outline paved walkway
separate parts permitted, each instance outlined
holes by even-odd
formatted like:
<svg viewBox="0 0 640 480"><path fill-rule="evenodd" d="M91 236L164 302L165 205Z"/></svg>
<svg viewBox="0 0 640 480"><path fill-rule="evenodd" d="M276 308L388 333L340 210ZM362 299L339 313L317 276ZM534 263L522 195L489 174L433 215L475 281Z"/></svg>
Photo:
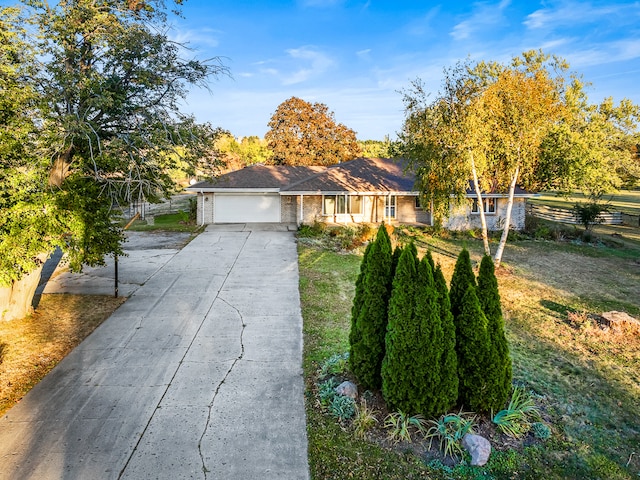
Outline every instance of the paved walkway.
<svg viewBox="0 0 640 480"><path fill-rule="evenodd" d="M292 232L230 226L209 228L176 254L127 300L121 307L0 420L0 479L244 479L309 479L301 362L302 340L296 248Z"/></svg>

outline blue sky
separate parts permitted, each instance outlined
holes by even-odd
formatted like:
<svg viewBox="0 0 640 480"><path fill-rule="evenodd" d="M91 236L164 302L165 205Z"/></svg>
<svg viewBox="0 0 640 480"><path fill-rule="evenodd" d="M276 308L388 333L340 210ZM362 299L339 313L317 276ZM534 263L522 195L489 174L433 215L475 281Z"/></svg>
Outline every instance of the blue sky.
<svg viewBox="0 0 640 480"><path fill-rule="evenodd" d="M523 0L430 2L366 0L310 0L262 2L239 0L187 0L183 9L184 19L172 17L172 38L189 44L198 58L220 56L230 69L231 77L221 77L211 84L212 93L193 89L184 108L200 121L225 128L237 137L266 134L268 121L278 105L291 96L326 104L337 120L356 131L359 139L384 139L386 134L393 138L403 125L403 105L399 91L419 77L435 94L440 86L444 69L463 59L506 61L526 50L537 49L566 58L572 69L593 85L587 90L593 104L610 95L617 101L625 97L640 105L640 1L580 2L565 0L529 1Z"/></svg>

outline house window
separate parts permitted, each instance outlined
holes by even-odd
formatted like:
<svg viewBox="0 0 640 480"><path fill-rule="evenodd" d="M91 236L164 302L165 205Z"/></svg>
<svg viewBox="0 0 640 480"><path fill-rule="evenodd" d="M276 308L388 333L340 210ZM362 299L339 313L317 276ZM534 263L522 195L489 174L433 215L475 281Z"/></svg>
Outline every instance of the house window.
<svg viewBox="0 0 640 480"><path fill-rule="evenodd" d="M496 214L496 198L483 198L484 213L489 214ZM473 198L472 213L479 214L478 202L477 198Z"/></svg>
<svg viewBox="0 0 640 480"><path fill-rule="evenodd" d="M415 197L415 209L422 209L422 204L420 196L419 195Z"/></svg>
<svg viewBox="0 0 640 480"><path fill-rule="evenodd" d="M323 215L346 214L362 214L363 212L362 197L349 195L323 195Z"/></svg>
<svg viewBox="0 0 640 480"><path fill-rule="evenodd" d="M392 195L388 195L390 196L385 196L385 217L392 218L396 218L396 196Z"/></svg>

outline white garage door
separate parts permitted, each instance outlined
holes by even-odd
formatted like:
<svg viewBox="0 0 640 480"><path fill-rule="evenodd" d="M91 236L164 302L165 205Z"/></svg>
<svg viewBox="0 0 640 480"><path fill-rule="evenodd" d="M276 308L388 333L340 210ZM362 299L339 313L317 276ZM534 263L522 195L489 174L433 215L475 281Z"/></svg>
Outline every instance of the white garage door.
<svg viewBox="0 0 640 480"><path fill-rule="evenodd" d="M249 195L227 194L216 194L214 201L214 223L280 223L280 196L277 194L261 194Z"/></svg>

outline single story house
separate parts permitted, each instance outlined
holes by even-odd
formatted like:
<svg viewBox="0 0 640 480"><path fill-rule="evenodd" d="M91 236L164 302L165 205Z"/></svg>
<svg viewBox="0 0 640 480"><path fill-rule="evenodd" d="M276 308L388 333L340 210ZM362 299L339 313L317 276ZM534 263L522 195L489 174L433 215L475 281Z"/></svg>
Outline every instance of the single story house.
<svg viewBox="0 0 640 480"><path fill-rule="evenodd" d="M419 194L415 189L415 175L406 169L406 161L376 158L359 158L354 160L330 166L280 166L256 164L222 175L211 182L205 181L194 184L186 189L197 194L197 216L199 224L238 223L265 223L310 224L316 221L339 224L359 223L432 224L433 220L430 207L421 205ZM480 226L478 206L474 194L470 188L465 202L451 206L451 214L445 224L446 228L463 230ZM489 229L499 229L506 209L506 194L486 194L483 202ZM524 228L525 206L526 198L533 195L517 189L512 214L512 226L517 229Z"/></svg>

